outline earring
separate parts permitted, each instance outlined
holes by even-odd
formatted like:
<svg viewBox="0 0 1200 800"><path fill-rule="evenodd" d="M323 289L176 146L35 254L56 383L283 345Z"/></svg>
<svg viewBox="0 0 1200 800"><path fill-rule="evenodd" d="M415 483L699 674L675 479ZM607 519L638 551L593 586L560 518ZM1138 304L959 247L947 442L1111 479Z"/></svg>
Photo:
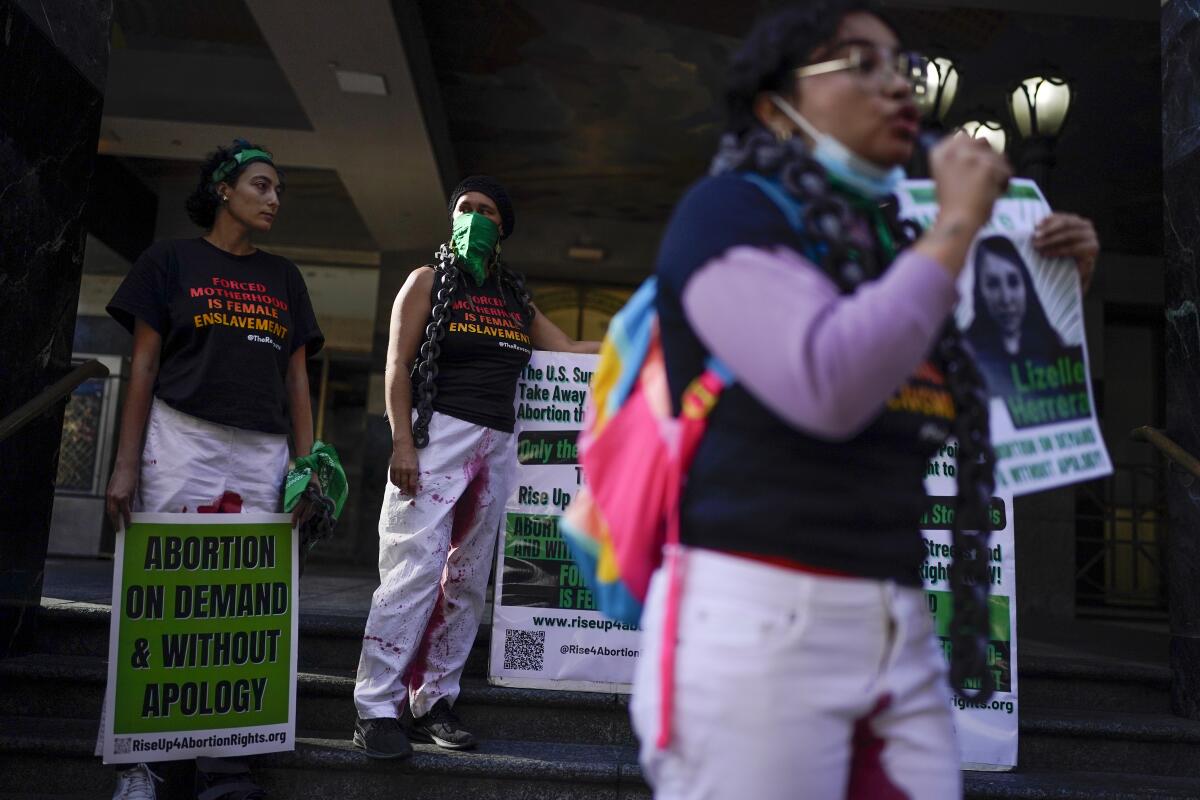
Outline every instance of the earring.
<svg viewBox="0 0 1200 800"><path fill-rule="evenodd" d="M222 202L228 202L228 198L227 195L222 194L221 197Z"/></svg>
<svg viewBox="0 0 1200 800"><path fill-rule="evenodd" d="M775 134L778 142L786 142L792 138L792 131L785 127L781 127L775 130Z"/></svg>

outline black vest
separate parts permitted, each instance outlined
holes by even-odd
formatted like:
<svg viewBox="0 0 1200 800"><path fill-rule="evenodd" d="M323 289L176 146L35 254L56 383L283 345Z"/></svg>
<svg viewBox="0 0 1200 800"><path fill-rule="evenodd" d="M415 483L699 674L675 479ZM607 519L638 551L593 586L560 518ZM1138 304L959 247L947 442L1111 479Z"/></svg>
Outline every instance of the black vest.
<svg viewBox="0 0 1200 800"><path fill-rule="evenodd" d="M462 276L451 309L445 337L441 340L441 352L438 358L437 393L433 403L433 410L465 421L506 432L512 432L515 420L514 404L517 382L532 353L529 324L511 291L503 291L496 276L492 273L479 288L469 277ZM419 382L414 368L413 381L413 406L418 406ZM441 276L435 275L431 296L431 306L435 304Z"/></svg>
<svg viewBox="0 0 1200 800"><path fill-rule="evenodd" d="M951 427L954 408L941 374L927 362L901 387L864 431L848 441L830 441L805 434L788 424L739 385L730 386L717 403L690 470L681 508L681 540L690 546L789 559L815 567L918 586L924 553L918 525L926 500L923 482L927 461L942 444ZM664 235L656 271L659 278L658 309L669 383L676 408L686 384L703 370L707 352L686 320L679 297L692 273L733 246L788 247L800 254L808 250L778 209L759 189L733 174L703 179L681 202Z"/></svg>

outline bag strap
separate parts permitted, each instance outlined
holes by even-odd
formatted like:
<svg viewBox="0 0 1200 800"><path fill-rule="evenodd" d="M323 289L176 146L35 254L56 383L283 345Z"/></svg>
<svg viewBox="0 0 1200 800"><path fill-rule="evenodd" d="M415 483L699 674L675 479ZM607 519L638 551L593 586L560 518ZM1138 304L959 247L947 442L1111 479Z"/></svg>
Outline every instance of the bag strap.
<svg viewBox="0 0 1200 800"><path fill-rule="evenodd" d="M787 194L781 186L758 173L744 172L739 175L745 180L757 186L782 212L790 227L798 233L803 233L804 227L801 208L799 204Z"/></svg>
<svg viewBox="0 0 1200 800"><path fill-rule="evenodd" d="M807 235L803 217L803 207L797 200L787 193L780 184L757 173L745 172L739 174L742 179L756 186L774 203L785 218L789 226L803 243L806 239ZM823 248L819 245L805 245L804 255L815 264L819 264L823 255Z"/></svg>
<svg viewBox="0 0 1200 800"><path fill-rule="evenodd" d="M727 388L737 381L732 371L720 360L716 357L711 355L706 359L705 366L707 371L712 372L714 377L720 384L722 388Z"/></svg>

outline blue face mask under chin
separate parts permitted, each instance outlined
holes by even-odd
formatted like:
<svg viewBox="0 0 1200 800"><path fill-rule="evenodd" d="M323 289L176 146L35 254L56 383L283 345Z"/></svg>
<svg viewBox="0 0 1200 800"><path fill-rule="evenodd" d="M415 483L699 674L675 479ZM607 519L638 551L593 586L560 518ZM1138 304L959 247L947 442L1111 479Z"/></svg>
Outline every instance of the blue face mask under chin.
<svg viewBox="0 0 1200 800"><path fill-rule="evenodd" d="M787 102L773 93L770 100L813 141L812 156L833 178L854 191L872 200L881 200L895 193L899 185L907 176L901 165L888 169L878 166L852 152L837 139L817 129Z"/></svg>

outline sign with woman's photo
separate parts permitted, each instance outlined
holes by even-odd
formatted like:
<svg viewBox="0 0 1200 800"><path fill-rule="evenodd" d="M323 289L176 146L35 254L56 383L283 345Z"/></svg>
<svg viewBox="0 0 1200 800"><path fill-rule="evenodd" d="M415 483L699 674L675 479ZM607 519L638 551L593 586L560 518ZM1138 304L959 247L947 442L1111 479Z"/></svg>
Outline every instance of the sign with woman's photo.
<svg viewBox="0 0 1200 800"><path fill-rule="evenodd" d="M992 440L997 454L997 488L1020 495L1110 475L1112 467L1095 415L1084 329L1082 293L1075 265L1071 260L1042 257L1032 245L1034 227L1051 210L1033 181L1014 179L1007 194L996 203L992 219L973 244L959 281L960 303L955 317L976 357L990 396ZM928 226L938 213L932 181L907 181L899 192L902 215Z"/></svg>

